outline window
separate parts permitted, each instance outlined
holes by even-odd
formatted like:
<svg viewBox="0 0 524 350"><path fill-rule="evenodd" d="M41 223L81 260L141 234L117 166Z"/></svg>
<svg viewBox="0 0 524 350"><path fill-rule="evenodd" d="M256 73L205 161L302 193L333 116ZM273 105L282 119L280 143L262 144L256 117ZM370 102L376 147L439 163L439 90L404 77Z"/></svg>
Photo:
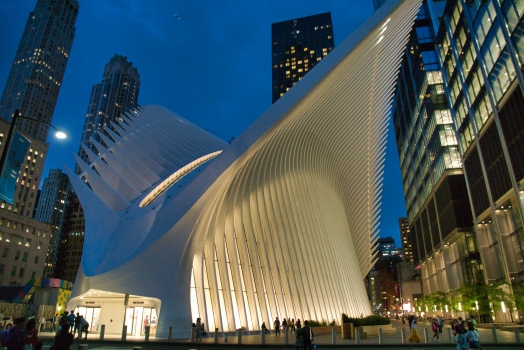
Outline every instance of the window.
<svg viewBox="0 0 524 350"><path fill-rule="evenodd" d="M22 252L18 251L17 251L15 255L15 260L19 260L20 254Z"/></svg>
<svg viewBox="0 0 524 350"><path fill-rule="evenodd" d="M28 253L26 252L23 253L22 261L27 261L28 255Z"/></svg>
<svg viewBox="0 0 524 350"><path fill-rule="evenodd" d="M33 270L31 278L35 278L36 274L35 270L34 272Z"/></svg>
<svg viewBox="0 0 524 350"><path fill-rule="evenodd" d="M20 268L19 273L19 277L24 277L25 268L24 270L24 268Z"/></svg>
<svg viewBox="0 0 524 350"><path fill-rule="evenodd" d="M9 248L5 247L4 247L2 255L2 257L7 257L9 252Z"/></svg>
<svg viewBox="0 0 524 350"><path fill-rule="evenodd" d="M31 245L31 239L27 239L25 245L26 247L30 247Z"/></svg>
<svg viewBox="0 0 524 350"><path fill-rule="evenodd" d="M37 264L39 259L39 258L37 255L34 260L34 263Z"/></svg>
<svg viewBox="0 0 524 350"><path fill-rule="evenodd" d="M43 242L38 242L38 244L37 249L41 249L42 243Z"/></svg>
<svg viewBox="0 0 524 350"><path fill-rule="evenodd" d="M16 276L17 267L13 267L11 274L12 277Z"/></svg>
<svg viewBox="0 0 524 350"><path fill-rule="evenodd" d="M4 273L5 265L4 264L0 264L0 274L3 274Z"/></svg>

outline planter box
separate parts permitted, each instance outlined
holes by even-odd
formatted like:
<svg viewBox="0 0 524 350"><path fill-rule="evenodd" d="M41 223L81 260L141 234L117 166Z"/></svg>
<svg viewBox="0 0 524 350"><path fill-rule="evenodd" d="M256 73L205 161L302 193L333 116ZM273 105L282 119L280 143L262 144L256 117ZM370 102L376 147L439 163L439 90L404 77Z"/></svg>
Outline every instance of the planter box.
<svg viewBox="0 0 524 350"><path fill-rule="evenodd" d="M312 327L312 331L314 335L321 334L332 334L332 330L335 329L337 333L340 333L341 331L341 326L323 326L319 327Z"/></svg>
<svg viewBox="0 0 524 350"><path fill-rule="evenodd" d="M391 324L385 325L368 326L358 327L353 327L353 323L346 323L341 327L343 327L342 338L345 339L355 339L355 333L358 329L360 332L360 338L363 339L370 337L374 337L378 336L379 329L382 329L384 335L389 334L395 334L396 330Z"/></svg>

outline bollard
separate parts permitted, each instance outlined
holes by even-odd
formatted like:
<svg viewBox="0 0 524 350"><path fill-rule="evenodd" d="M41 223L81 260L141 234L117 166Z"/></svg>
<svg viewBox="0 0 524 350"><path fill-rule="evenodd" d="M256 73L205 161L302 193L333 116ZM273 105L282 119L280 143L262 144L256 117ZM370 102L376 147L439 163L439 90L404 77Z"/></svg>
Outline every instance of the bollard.
<svg viewBox="0 0 524 350"><path fill-rule="evenodd" d="M406 344L407 341L406 332L405 328L402 328L401 330L402 344Z"/></svg>
<svg viewBox="0 0 524 350"><path fill-rule="evenodd" d="M149 342L150 330L150 326L145 326L145 331L144 329L145 335L145 342Z"/></svg>
<svg viewBox="0 0 524 350"><path fill-rule="evenodd" d="M424 328L424 336L426 345L428 342L429 344L429 340L428 329L426 328Z"/></svg>
<svg viewBox="0 0 524 350"><path fill-rule="evenodd" d="M451 328L447 328L449 340L450 343L453 343L454 341Z"/></svg>
<svg viewBox="0 0 524 350"><path fill-rule="evenodd" d="M103 341L104 340L105 330L105 325L101 325L100 334L100 341Z"/></svg>
<svg viewBox="0 0 524 350"><path fill-rule="evenodd" d="M285 345L288 345L288 341L289 331L288 327L285 327L285 331L284 329L285 335Z"/></svg>
<svg viewBox="0 0 524 350"><path fill-rule="evenodd" d="M360 327L355 327L355 344L360 344Z"/></svg>
<svg viewBox="0 0 524 350"><path fill-rule="evenodd" d="M225 342L228 342L228 336L227 332L224 332Z"/></svg>
<svg viewBox="0 0 524 350"><path fill-rule="evenodd" d="M238 329L238 344L242 344L242 329Z"/></svg>
<svg viewBox="0 0 524 350"><path fill-rule="evenodd" d="M332 329L332 344L335 345L336 343L336 330L334 329Z"/></svg>
<svg viewBox="0 0 524 350"><path fill-rule="evenodd" d="M261 334L261 344L264 345L265 345L265 338L266 330L264 329L262 329Z"/></svg>
<svg viewBox="0 0 524 350"><path fill-rule="evenodd" d="M514 330L515 338L516 343L519 344L521 343L520 333L519 328L516 327Z"/></svg>
<svg viewBox="0 0 524 350"><path fill-rule="evenodd" d="M380 327L379 330L378 336L379 340L379 344L383 344L383 331Z"/></svg>
<svg viewBox="0 0 524 350"><path fill-rule="evenodd" d="M196 330L195 326L194 328L193 326L191 329L191 341L190 341L191 343L195 342Z"/></svg>
<svg viewBox="0 0 524 350"><path fill-rule="evenodd" d="M218 344L218 338L219 334L218 332L218 328L215 328L214 339L214 343L217 344Z"/></svg>
<svg viewBox="0 0 524 350"><path fill-rule="evenodd" d="M125 341L124 342L126 341L127 331L127 327L128 326L124 325L122 331L121 341Z"/></svg>
<svg viewBox="0 0 524 350"><path fill-rule="evenodd" d="M498 343L498 338L496 330L496 327L492 326L492 331L493 343Z"/></svg>
<svg viewBox="0 0 524 350"><path fill-rule="evenodd" d="M168 331L168 342L171 342L172 340L172 330L173 332L172 326L169 326Z"/></svg>
<svg viewBox="0 0 524 350"><path fill-rule="evenodd" d="M88 345L86 344L79 344L78 349L79 350L88 350Z"/></svg>

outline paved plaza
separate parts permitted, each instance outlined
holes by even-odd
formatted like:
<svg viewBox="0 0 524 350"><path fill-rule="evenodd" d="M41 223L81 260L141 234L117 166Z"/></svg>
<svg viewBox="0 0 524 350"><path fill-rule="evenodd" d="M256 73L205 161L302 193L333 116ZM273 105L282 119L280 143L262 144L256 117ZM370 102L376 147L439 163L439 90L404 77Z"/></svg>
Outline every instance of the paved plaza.
<svg viewBox="0 0 524 350"><path fill-rule="evenodd" d="M191 343L190 339L175 339L170 344L164 339L151 338L151 342L145 343L143 337L128 337L126 342L121 342L119 336L106 336L105 341L101 342L98 334L92 334L88 336L88 340L76 340L72 348L76 350L79 344L87 344L90 349L104 350L109 349L133 350L133 347L139 347L143 349L214 349L240 348L259 349L265 348L278 349L287 349L294 348L294 334L289 335L289 345L285 345L285 335L276 336L272 333L266 335L265 340L266 345L261 345L261 334L242 335L242 344L238 345L238 336L228 336L227 343L224 337L219 337L218 344L214 344L214 337L207 337L202 340ZM362 339L360 345L356 345L354 339L341 339L337 333L336 345L332 345L332 337L329 333L315 336L315 342L320 349L345 349L349 348L382 349L451 349L456 347L450 340L448 334L449 325L444 330L440 342L430 340L429 344L402 344L400 328L404 327L400 321L393 321L392 324L397 330L396 334L384 336L384 343L380 345L377 337ZM498 344L494 343L491 329L479 328L480 339L484 349L503 349L507 348L524 349L524 344L516 344L514 332L497 330ZM42 332L41 337L45 345L43 350L48 349L51 344L54 333ZM424 339L424 328L427 328L430 338L432 333L429 324L419 323L417 328Z"/></svg>

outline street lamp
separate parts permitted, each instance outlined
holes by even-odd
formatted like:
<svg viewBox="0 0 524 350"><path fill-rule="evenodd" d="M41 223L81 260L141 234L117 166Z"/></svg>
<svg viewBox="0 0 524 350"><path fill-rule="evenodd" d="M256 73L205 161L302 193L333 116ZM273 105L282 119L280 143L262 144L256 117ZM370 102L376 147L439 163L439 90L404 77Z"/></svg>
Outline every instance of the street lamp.
<svg viewBox="0 0 524 350"><path fill-rule="evenodd" d="M22 119L45 124L55 129L55 136L60 139L63 139L67 137L66 133L58 129L49 123L37 119L21 116L18 109L16 109L4 144L4 148L0 160L0 198L9 203L14 205L14 193L19 172L21 165L23 162L31 141L16 131L16 124L18 119ZM13 140L13 135L17 132L17 137Z"/></svg>

